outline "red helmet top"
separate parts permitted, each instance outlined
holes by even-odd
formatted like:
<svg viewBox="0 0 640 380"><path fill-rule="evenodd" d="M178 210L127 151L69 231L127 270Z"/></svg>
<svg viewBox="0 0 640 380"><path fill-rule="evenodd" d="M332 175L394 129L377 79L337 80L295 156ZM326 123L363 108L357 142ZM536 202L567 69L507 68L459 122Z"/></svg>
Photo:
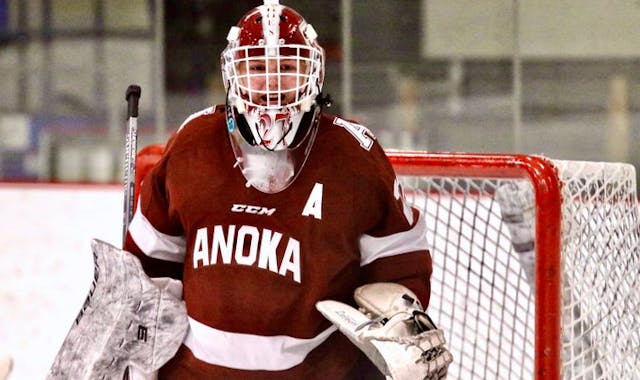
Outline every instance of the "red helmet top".
<svg viewBox="0 0 640 380"><path fill-rule="evenodd" d="M240 29L238 40L239 45L244 46L258 46L262 43L269 45L276 44L278 39L282 39L282 44L290 44L311 45L312 42L303 34L307 24L303 17L294 10L286 6L278 5L280 6L266 6L256 7L243 16L237 25ZM274 41L268 41L270 37L277 40Z"/></svg>

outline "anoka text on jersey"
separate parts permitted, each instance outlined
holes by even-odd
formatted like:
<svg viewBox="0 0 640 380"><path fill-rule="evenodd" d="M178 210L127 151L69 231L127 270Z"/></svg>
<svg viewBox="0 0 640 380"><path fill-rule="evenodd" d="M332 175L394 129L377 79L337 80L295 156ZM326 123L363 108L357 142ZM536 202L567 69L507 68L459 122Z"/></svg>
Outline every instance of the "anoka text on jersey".
<svg viewBox="0 0 640 380"><path fill-rule="evenodd" d="M290 274L295 282L301 283L300 254L300 242L292 237L284 237L282 233L265 228L244 225L240 226L232 225L224 226L216 225L212 228L204 227L197 229L193 252L193 265L194 269L212 265L222 265L234 263L238 265L253 266L279 274L286 277ZM282 259L278 260L278 252L282 253Z"/></svg>

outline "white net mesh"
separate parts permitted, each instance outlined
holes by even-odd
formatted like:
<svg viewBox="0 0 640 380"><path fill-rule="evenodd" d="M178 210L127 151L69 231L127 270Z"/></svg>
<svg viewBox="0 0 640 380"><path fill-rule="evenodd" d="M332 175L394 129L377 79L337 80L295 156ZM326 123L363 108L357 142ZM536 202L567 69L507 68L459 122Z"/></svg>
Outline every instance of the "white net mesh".
<svg viewBox="0 0 640 380"><path fill-rule="evenodd" d="M640 306L640 253L638 245L640 226L636 192L635 171L632 165L562 161L555 161L563 184L562 228L563 272L563 308L562 313L563 331L563 373L565 378L605 379L640 379L640 316L637 311Z"/></svg>
<svg viewBox="0 0 640 380"><path fill-rule="evenodd" d="M478 178L478 167L469 166L469 176L449 177L421 175L403 176L407 200L425 211L434 266L430 313L438 325L445 330L454 359L449 374L453 379L533 379L536 372L536 339L542 333L535 328L536 313L534 288L527 279L518 254L512 248L510 232L502 219L500 207L494 196L497 188L508 182L529 180L504 178ZM640 307L640 292L635 291L640 280L640 253L638 247L640 224L636 194L635 171L632 165L554 161L562 186L562 226L552 226L561 229L563 275L561 317L563 329L560 368L564 379L640 379L640 318L636 310ZM545 254L554 247L544 247L536 242L536 255Z"/></svg>

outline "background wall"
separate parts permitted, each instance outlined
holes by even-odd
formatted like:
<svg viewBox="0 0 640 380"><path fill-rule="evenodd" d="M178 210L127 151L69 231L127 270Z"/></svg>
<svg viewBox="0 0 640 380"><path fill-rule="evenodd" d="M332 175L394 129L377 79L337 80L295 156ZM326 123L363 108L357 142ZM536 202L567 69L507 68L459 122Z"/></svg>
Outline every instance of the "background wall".
<svg viewBox="0 0 640 380"><path fill-rule="evenodd" d="M603 2L574 0L548 1L525 0L455 1L423 0L368 1L354 0L308 2L291 0L284 2L299 10L316 26L328 57L326 92L333 94L335 113L345 111L370 127L387 147L427 149L434 151L509 152L539 153L566 159L639 161L634 142L639 136L638 111L640 105L637 36L640 26L640 6L625 0ZM194 13L199 21L190 28L175 28L167 23L167 36L197 36L199 43L192 47L182 43L180 51L192 51L191 55L204 55L191 77L172 76L169 107L178 106L167 115L178 119L168 124L179 123L186 109L196 109L193 86L185 90L185 83L210 83L211 91L202 104L223 101L216 54L223 48L228 27L248 8L257 2L241 1L226 10L223 1L206 1ZM342 33L344 24L349 25L350 33ZM516 57L515 42L521 50Z"/></svg>
<svg viewBox="0 0 640 380"><path fill-rule="evenodd" d="M439 151L540 153L558 159L640 162L638 149L640 96L640 6L635 1L561 0L492 0L480 2L468 0L321 0L317 1L283 0L315 26L327 57L327 78L324 91L334 98L333 111L358 120L372 129L385 147ZM248 9L261 3L257 0L201 0L188 2L161 0L46 0L42 1L4 0L0 2L0 166L0 178L13 179L111 182L121 178L126 106L123 93L130 82L142 85L139 145L163 141L189 115L212 104L224 102L218 56L224 47L228 30Z"/></svg>

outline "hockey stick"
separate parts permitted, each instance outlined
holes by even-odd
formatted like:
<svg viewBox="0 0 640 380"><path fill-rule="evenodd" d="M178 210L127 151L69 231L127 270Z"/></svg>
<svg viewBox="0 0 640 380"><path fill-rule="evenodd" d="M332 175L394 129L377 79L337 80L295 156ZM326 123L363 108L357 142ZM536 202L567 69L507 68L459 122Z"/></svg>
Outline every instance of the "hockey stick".
<svg viewBox="0 0 640 380"><path fill-rule="evenodd" d="M133 216L134 207L135 187L136 166L135 162L137 151L137 129L138 107L139 99L141 96L141 87L133 84L128 86L125 96L128 105L127 110L128 121L125 148L124 173L124 199L123 224L122 247L124 248L127 233L130 222ZM129 371L126 367L123 380L129 380Z"/></svg>
<svg viewBox="0 0 640 380"><path fill-rule="evenodd" d="M127 113L128 117L127 131L125 147L124 178L124 202L123 225L123 247L124 245L129 224L133 216L135 189L135 183L136 167L135 162L137 151L137 131L138 103L141 96L141 89L139 85L128 85L125 98L128 104L128 109Z"/></svg>

